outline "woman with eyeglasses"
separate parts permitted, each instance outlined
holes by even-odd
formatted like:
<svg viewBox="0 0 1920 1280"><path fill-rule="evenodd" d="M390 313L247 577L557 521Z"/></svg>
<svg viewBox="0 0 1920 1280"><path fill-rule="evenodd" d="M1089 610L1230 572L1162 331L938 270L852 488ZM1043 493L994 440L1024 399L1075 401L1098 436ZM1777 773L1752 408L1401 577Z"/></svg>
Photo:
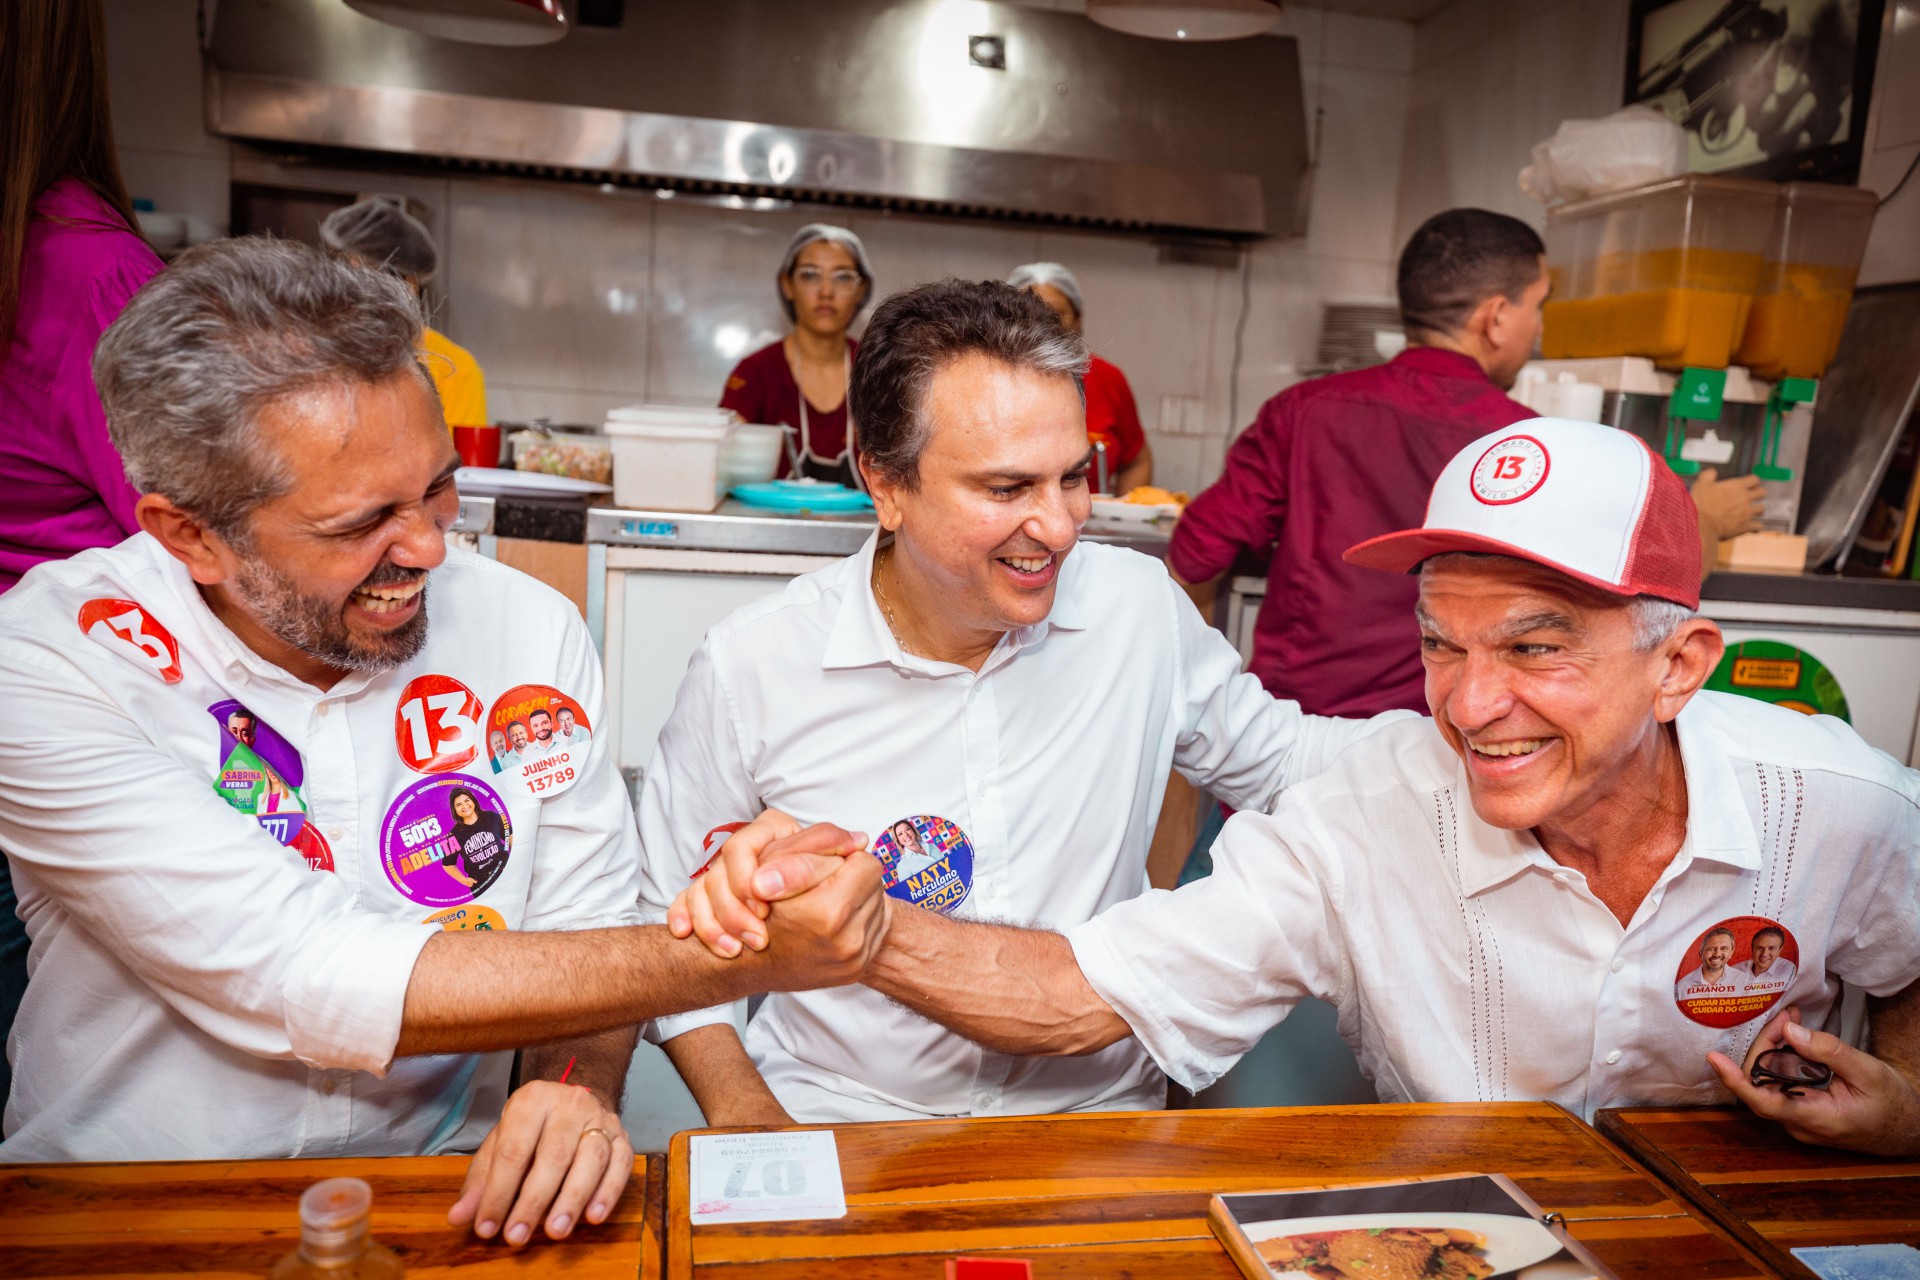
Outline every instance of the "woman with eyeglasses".
<svg viewBox="0 0 1920 1280"><path fill-rule="evenodd" d="M873 273L862 242L852 231L828 224L810 224L800 229L789 244L776 278L781 304L794 327L784 338L743 359L728 378L719 406L739 413L747 422L790 426L798 435L792 442L799 461L798 476L859 486L853 460L854 432L845 398L857 343L847 335L850 326L872 294ZM779 477L794 474L787 457L783 455Z"/></svg>

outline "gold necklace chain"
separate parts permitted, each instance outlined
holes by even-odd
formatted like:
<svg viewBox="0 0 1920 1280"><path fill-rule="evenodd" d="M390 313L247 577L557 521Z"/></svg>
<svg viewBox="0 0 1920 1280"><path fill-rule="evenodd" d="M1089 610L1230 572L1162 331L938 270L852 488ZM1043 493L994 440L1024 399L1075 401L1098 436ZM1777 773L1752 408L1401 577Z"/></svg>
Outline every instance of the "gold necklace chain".
<svg viewBox="0 0 1920 1280"><path fill-rule="evenodd" d="M872 585L884 618L894 639L903 652L913 654L912 650L904 640L885 590L882 572L883 565L890 561L893 547L891 543L877 551L872 574Z"/></svg>

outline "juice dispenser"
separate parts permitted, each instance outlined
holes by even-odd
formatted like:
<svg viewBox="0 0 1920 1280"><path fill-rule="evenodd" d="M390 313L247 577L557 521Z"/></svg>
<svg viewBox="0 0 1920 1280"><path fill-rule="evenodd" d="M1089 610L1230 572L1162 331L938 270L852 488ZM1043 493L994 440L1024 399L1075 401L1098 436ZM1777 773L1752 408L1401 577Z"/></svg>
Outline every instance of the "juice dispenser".
<svg viewBox="0 0 1920 1280"><path fill-rule="evenodd" d="M1878 201L1875 192L1830 184L1794 182L1782 187L1758 288L1734 362L1767 379L1822 377L1838 346Z"/></svg>

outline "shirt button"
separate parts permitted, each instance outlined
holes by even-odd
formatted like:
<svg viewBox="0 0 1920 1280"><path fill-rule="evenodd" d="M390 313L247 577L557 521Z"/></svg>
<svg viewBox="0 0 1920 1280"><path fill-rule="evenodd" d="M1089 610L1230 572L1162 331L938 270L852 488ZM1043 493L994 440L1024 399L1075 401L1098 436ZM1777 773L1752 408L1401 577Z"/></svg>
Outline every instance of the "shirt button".
<svg viewBox="0 0 1920 1280"><path fill-rule="evenodd" d="M1623 1056L1621 1051L1617 1049L1608 1053L1604 1060L1609 1065L1616 1064Z"/></svg>
<svg viewBox="0 0 1920 1280"><path fill-rule="evenodd" d="M337 1088L337 1084L333 1079L329 1078L322 1083L321 1088L323 1095L331 1097L336 1093Z"/></svg>
<svg viewBox="0 0 1920 1280"><path fill-rule="evenodd" d="M330 704L321 701L316 708L316 714L322 717L326 717L329 713L330 708Z"/></svg>
<svg viewBox="0 0 1920 1280"><path fill-rule="evenodd" d="M1611 965L1612 972L1617 973L1621 972L1625 966L1624 959L1616 958Z"/></svg>
<svg viewBox="0 0 1920 1280"><path fill-rule="evenodd" d="M327 833L330 840L336 842L341 841L343 834L343 828L338 825L327 828ZM1618 967L1618 962L1616 962L1616 970Z"/></svg>
<svg viewBox="0 0 1920 1280"><path fill-rule="evenodd" d="M1571 877L1567 872L1556 872L1553 876L1555 883L1564 887L1570 883Z"/></svg>

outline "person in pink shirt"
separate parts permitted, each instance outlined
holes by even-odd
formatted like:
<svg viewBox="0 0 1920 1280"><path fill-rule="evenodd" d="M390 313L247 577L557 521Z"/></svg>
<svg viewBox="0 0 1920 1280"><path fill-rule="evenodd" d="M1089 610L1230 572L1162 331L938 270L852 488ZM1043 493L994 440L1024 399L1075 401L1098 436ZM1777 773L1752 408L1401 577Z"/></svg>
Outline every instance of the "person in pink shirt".
<svg viewBox="0 0 1920 1280"><path fill-rule="evenodd" d="M0 153L7 157L0 169L0 493L0 593L35 564L118 542L135 532L134 491L110 442L90 366L98 338L162 263L138 235L113 145L106 86L103 15L100 0L5 0L0 15ZM18 918L8 863L0 856L0 1037L9 1029L25 987L27 938ZM11 1069L0 1059L0 1102L10 1087Z"/></svg>

